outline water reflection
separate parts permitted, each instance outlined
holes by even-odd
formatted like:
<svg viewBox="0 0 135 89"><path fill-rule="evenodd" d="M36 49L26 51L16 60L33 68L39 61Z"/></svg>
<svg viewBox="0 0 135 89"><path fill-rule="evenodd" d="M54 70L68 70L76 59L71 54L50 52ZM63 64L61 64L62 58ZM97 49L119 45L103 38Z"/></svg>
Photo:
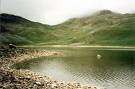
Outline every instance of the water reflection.
<svg viewBox="0 0 135 89"><path fill-rule="evenodd" d="M135 87L135 51L131 51L111 50L100 50L84 48L72 48L68 49L58 49L60 50L64 50L67 55L65 56L50 57L40 58L40 60L36 59L32 61L29 61L18 64L17 68L27 68L33 71L45 74L46 75L50 76L55 79L57 80L64 81L69 81L73 82L73 81L82 83L86 84L90 84L100 86L106 87L108 89L134 89ZM103 57L101 59L97 59L97 54L99 54ZM24 66L25 63L28 66Z"/></svg>

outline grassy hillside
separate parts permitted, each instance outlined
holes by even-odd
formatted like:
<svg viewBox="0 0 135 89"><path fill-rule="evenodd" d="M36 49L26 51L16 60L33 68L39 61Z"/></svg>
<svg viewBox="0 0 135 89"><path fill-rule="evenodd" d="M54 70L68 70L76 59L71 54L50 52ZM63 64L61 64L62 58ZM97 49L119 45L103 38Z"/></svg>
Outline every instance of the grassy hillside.
<svg viewBox="0 0 135 89"><path fill-rule="evenodd" d="M5 14L1 14L0 19L1 17L1 28L4 30L1 30L0 37L0 42L2 43L6 43L25 44L69 44L88 45L128 45L132 46L135 45L135 14L121 14L112 12L107 10L103 10L103 11L98 12L90 16L83 17L79 18L74 18L67 21L61 24L55 26L51 26L40 24L41 23L32 22L23 18L16 16Z"/></svg>
<svg viewBox="0 0 135 89"><path fill-rule="evenodd" d="M53 40L55 39L54 35L51 34L51 30L52 30L50 26L41 24L36 22L32 22L21 17L7 14L1 14L0 16L1 22L0 39L0 43L7 44L11 43L16 44L30 44L39 43L45 41L43 42L47 41L47 42L53 39Z"/></svg>
<svg viewBox="0 0 135 89"><path fill-rule="evenodd" d="M105 10L95 13L94 15L80 18L75 18L68 21L57 26L57 29L60 29L56 32L59 32L59 38L60 38L64 37L63 41L65 40L71 43L78 43L92 45L135 45L135 14L124 14L114 13L110 11Z"/></svg>

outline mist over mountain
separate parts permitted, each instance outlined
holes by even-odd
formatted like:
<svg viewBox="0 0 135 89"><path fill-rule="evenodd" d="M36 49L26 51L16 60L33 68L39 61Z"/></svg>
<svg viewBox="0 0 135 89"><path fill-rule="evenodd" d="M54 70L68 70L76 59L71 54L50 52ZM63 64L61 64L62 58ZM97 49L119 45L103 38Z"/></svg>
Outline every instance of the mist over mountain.
<svg viewBox="0 0 135 89"><path fill-rule="evenodd" d="M40 22L44 24L55 25L62 23L67 20L71 18L83 16L87 15L91 15L97 11L104 10L110 10L114 12L123 13L121 14L130 13L135 13L135 0L33 0L1 0L1 11L0 13L8 13L16 15L23 17L32 21Z"/></svg>
<svg viewBox="0 0 135 89"><path fill-rule="evenodd" d="M73 18L61 24L53 26L46 25L35 22L30 21L24 18L18 16L7 14L1 14L0 16L1 22L0 43L3 44L8 44L10 43L23 45L26 44L38 44L42 45L53 44L51 45L58 44L70 44L89 45L135 45L135 14L123 14L117 13L107 10L103 10L98 12L97 12L92 15L83 17L75 18Z"/></svg>

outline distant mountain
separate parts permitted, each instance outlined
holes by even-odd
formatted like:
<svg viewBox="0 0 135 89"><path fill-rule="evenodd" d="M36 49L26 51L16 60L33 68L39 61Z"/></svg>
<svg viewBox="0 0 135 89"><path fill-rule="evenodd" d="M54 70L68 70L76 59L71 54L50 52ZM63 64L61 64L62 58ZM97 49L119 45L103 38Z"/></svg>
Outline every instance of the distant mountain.
<svg viewBox="0 0 135 89"><path fill-rule="evenodd" d="M57 26L57 28L60 30L58 31L62 36L60 37L65 37L65 39L67 39L72 43L79 43L91 45L135 45L135 14L121 14L112 12L107 10L103 10L103 11L98 12L90 16L88 16L80 18L75 18L71 19L68 21Z"/></svg>
<svg viewBox="0 0 135 89"><path fill-rule="evenodd" d="M26 22L30 22L30 21L21 17L9 14L6 14L4 13L0 15L0 18L3 23L19 23Z"/></svg>
<svg viewBox="0 0 135 89"><path fill-rule="evenodd" d="M39 23L30 21L21 17L13 15L7 14L6 15L5 13L0 15L0 44L7 44L11 43L16 44L30 44L39 43L41 42L51 40L56 38L51 34L50 35L50 31L53 29L48 25L46 25Z"/></svg>
<svg viewBox="0 0 135 89"><path fill-rule="evenodd" d="M135 45L135 14L125 14L115 13L108 10L102 10L104 11L100 11L90 16L83 17L79 18L74 18L67 21L61 24L54 26L45 25L27 20L21 17L7 14L0 14L1 24L0 42L6 44L10 43L21 44L68 44L90 45Z"/></svg>

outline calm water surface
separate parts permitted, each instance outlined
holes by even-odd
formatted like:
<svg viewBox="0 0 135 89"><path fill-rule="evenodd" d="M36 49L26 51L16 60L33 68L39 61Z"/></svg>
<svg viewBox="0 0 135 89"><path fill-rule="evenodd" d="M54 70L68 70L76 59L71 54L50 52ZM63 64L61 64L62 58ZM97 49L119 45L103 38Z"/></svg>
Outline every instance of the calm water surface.
<svg viewBox="0 0 135 89"><path fill-rule="evenodd" d="M27 61L17 64L16 63L16 68L24 68L32 70L32 71L41 73L51 77L52 78L56 80L64 81L69 82L78 82L84 84L90 84L92 85L105 87L107 89L135 89L135 51L121 50L113 50L101 49L81 48L55 48L55 50L60 50L60 51L65 53L65 55L63 56L59 56L49 57L39 58L31 61ZM103 57L101 59L97 59L97 55L99 54Z"/></svg>

